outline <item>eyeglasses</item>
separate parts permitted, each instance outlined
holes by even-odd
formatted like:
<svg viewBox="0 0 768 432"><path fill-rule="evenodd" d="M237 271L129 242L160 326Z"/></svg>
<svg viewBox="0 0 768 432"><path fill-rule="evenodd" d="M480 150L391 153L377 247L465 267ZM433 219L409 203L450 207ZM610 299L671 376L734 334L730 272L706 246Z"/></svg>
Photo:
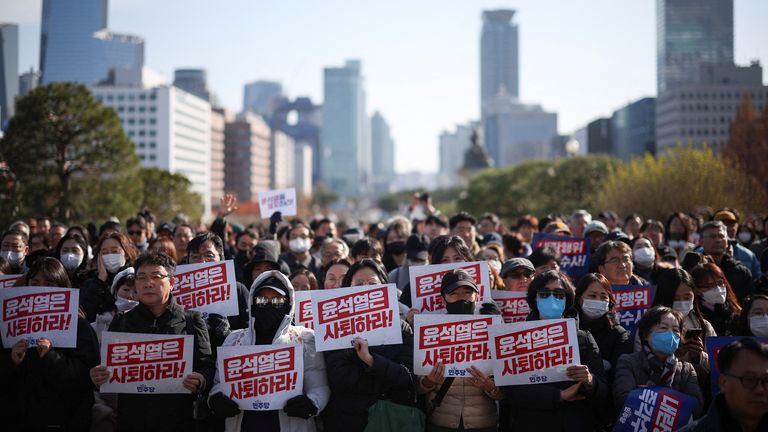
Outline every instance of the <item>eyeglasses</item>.
<svg viewBox="0 0 768 432"><path fill-rule="evenodd" d="M554 296L554 298L559 299L564 299L566 294L565 290L559 289L557 289L553 291L549 290L545 290L539 291L537 293L537 298L541 299L545 299L551 296Z"/></svg>
<svg viewBox="0 0 768 432"><path fill-rule="evenodd" d="M724 375L734 378L738 379L744 387L750 390L754 390L760 383L764 389L768 389L768 377L762 377L762 378L750 376L738 376L727 373L721 373Z"/></svg>
<svg viewBox="0 0 768 432"><path fill-rule="evenodd" d="M128 231L128 234L131 235L140 235L144 232L143 231L137 230L133 231Z"/></svg>
<svg viewBox="0 0 768 432"><path fill-rule="evenodd" d="M147 281L158 282L165 278L171 277L167 274L155 273L150 274L139 274L135 277L136 282L142 283Z"/></svg>
<svg viewBox="0 0 768 432"><path fill-rule="evenodd" d="M267 297L255 297L253 302L255 306L264 307L269 305L277 307L284 306L287 302L287 298L283 297L265 298Z"/></svg>
<svg viewBox="0 0 768 432"><path fill-rule="evenodd" d="M533 277L534 273L532 272L510 272L504 277L507 278L516 279L520 279L524 277L529 279Z"/></svg>
<svg viewBox="0 0 768 432"><path fill-rule="evenodd" d="M605 261L606 264L617 265L622 263L626 264L630 264L632 260L632 259L629 255L625 255L622 257L614 257Z"/></svg>

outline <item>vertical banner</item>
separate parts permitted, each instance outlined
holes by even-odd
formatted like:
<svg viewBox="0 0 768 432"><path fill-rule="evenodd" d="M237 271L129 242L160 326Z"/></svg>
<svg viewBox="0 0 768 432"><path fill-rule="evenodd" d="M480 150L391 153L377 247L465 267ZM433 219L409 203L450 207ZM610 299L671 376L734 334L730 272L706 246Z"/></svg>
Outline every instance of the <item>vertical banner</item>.
<svg viewBox="0 0 768 432"><path fill-rule="evenodd" d="M710 366L711 394L713 397L718 394L720 390L719 385L719 380L720 372L718 358L721 349L730 343L746 337L757 340L763 344L768 344L768 338L762 337L736 336L725 336L721 337L717 336L713 337L709 336L704 338Z"/></svg>
<svg viewBox="0 0 768 432"><path fill-rule="evenodd" d="M636 389L630 392L614 427L614 432L659 431L676 431L688 424L697 405L698 401L693 397L665 387L647 387Z"/></svg>
<svg viewBox="0 0 768 432"><path fill-rule="evenodd" d="M102 365L107 367L110 376L107 382L101 386L100 391L106 393L156 394L161 393L191 393L183 385L184 378L192 372L194 335L170 335L127 333L104 331L102 335L101 353Z"/></svg>
<svg viewBox="0 0 768 432"><path fill-rule="evenodd" d="M547 234L534 233L533 242L532 246L534 250L545 247L552 248L560 254L560 270L575 279L589 272L591 240L587 238L580 238Z"/></svg>
<svg viewBox="0 0 768 432"><path fill-rule="evenodd" d="M0 328L4 348L9 348L21 340L26 340L29 346L35 346L40 338L49 339L54 347L61 348L76 348L79 295L79 289L51 287L13 287L0 290L0 304L2 304L2 314L0 321Z"/></svg>
<svg viewBox="0 0 768 432"><path fill-rule="evenodd" d="M436 314L415 314L414 319L414 334L416 338L414 345L414 375L428 375L438 361L445 366L445 377L465 377L470 376L467 370L470 366L474 366L490 376L493 369L493 361L488 347L489 329L492 325L502 323L501 317L497 315L458 315Z"/></svg>
<svg viewBox="0 0 768 432"><path fill-rule="evenodd" d="M188 310L193 310L201 312L205 318L211 313L227 316L234 316L239 314L236 277L232 260L184 265L178 266L175 273L176 282L172 290L174 300Z"/></svg>
<svg viewBox="0 0 768 432"><path fill-rule="evenodd" d="M348 348L352 347L351 343L357 336L366 339L370 346L398 344L402 344L402 338L396 288L394 284L387 284L311 291L312 318L314 323L316 348L318 352Z"/></svg>
<svg viewBox="0 0 768 432"><path fill-rule="evenodd" d="M459 268L466 270L473 278L478 287L480 294L477 304L491 300L489 293L491 285L489 269L485 260L480 262L439 264L414 266L409 267L412 307L417 309L421 312L435 312L445 309L441 295L441 283L443 275L452 270Z"/></svg>
<svg viewBox="0 0 768 432"><path fill-rule="evenodd" d="M304 369L303 360L303 345L262 345L217 347L217 369L224 395L236 402L241 410L275 410L283 408L289 399L302 394Z"/></svg>
<svg viewBox="0 0 768 432"><path fill-rule="evenodd" d="M301 326L312 329L314 329L314 324L313 320L311 296L311 291L295 291L294 295L296 303L295 325Z"/></svg>
<svg viewBox="0 0 768 432"><path fill-rule="evenodd" d="M518 292L498 290L491 290L491 296L501 311L505 323L525 321L530 312L530 308L526 300L527 292Z"/></svg>
<svg viewBox="0 0 768 432"><path fill-rule="evenodd" d="M642 316L652 305L656 290L655 286L612 285L612 290L616 301L615 314L619 324L623 327L633 336L640 320Z"/></svg>
<svg viewBox="0 0 768 432"><path fill-rule="evenodd" d="M288 216L295 216L297 212L296 188L288 188L290 189L274 190L258 193L261 218L268 219L274 212L279 211L281 212L283 217Z"/></svg>
<svg viewBox="0 0 768 432"><path fill-rule="evenodd" d="M0 275L0 289L13 287L20 275L16 274L9 274L5 275Z"/></svg>
<svg viewBox="0 0 768 432"><path fill-rule="evenodd" d="M571 380L566 376L566 370L569 366L581 363L577 337L577 331L574 319L558 319L556 320L543 320L496 325L490 328L491 339L489 343L493 357L497 360L494 364L494 379L497 385L518 385L565 381Z"/></svg>

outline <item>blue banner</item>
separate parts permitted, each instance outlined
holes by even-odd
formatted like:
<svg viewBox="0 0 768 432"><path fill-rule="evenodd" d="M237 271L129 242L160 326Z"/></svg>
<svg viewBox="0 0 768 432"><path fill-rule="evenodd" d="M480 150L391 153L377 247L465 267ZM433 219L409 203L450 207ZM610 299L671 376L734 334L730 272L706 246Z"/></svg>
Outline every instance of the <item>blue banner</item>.
<svg viewBox="0 0 768 432"><path fill-rule="evenodd" d="M749 336L725 336L721 337L717 336L713 337L710 336L705 338L705 345L709 360L710 367L711 395L714 396L719 393L719 377L720 375L719 364L717 360L719 353L722 348L730 343ZM748 337L754 339L755 339L762 343L768 343L768 338L760 337Z"/></svg>
<svg viewBox="0 0 768 432"><path fill-rule="evenodd" d="M612 289L616 301L615 314L619 324L627 330L633 337L641 316L652 306L656 290L656 286L626 285L613 285Z"/></svg>
<svg viewBox="0 0 768 432"><path fill-rule="evenodd" d="M534 250L545 247L550 247L559 253L560 257L560 269L574 280L589 272L591 239L585 238L580 238L547 234L535 233L533 237L533 242L532 246Z"/></svg>
<svg viewBox="0 0 768 432"><path fill-rule="evenodd" d="M630 392L623 408L620 413L614 428L614 432L661 431L675 431L688 424L698 403L696 398L665 387L649 387L636 389Z"/></svg>

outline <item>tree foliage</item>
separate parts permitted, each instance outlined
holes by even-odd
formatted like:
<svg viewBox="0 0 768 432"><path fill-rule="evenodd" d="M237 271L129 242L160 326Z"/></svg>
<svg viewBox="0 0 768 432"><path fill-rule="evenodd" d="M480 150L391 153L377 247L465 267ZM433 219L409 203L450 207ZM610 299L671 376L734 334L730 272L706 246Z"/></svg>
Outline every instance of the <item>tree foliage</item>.
<svg viewBox="0 0 768 432"><path fill-rule="evenodd" d="M764 187L768 187L768 105L765 106L762 113L755 112L750 94L746 92L730 128L729 141L723 149L723 155L756 180L764 182Z"/></svg>
<svg viewBox="0 0 768 432"><path fill-rule="evenodd" d="M732 207L745 211L763 211L768 201L765 190L732 162L721 155L714 153L711 148L697 149L690 147L678 147L656 157L647 155L643 158L633 159L630 163L617 166L612 175L605 180L598 202L601 208L610 208L621 214L637 212L646 217L663 219L675 211L691 211L698 206L709 206L713 208Z"/></svg>
<svg viewBox="0 0 768 432"><path fill-rule="evenodd" d="M191 221L199 220L203 211L202 201L200 195L190 191L191 183L184 175L170 172L157 168L140 168L140 174L143 184L143 198L136 209L146 207L152 210L158 220L165 221L170 221L179 213L185 213Z"/></svg>

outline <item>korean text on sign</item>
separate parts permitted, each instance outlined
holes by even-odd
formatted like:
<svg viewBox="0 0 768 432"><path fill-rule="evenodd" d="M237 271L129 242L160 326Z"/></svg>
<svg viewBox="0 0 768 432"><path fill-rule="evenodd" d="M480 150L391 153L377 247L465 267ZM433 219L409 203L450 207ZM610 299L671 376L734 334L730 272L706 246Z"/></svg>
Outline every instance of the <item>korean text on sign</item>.
<svg viewBox="0 0 768 432"><path fill-rule="evenodd" d="M649 387L632 390L627 398L625 405L620 413L614 430L618 432L653 431L674 431L680 429L688 423L697 404L696 399L692 397L667 388L659 387Z"/></svg>
<svg viewBox="0 0 768 432"><path fill-rule="evenodd" d="M297 209L296 192L295 188L288 188L290 189L275 190L263 192L259 192L259 202L261 218L267 219L275 212L280 211L283 216L293 216L297 214Z"/></svg>
<svg viewBox="0 0 768 432"><path fill-rule="evenodd" d="M7 275L0 275L0 289L13 287L19 277L19 275L15 274L9 274Z"/></svg>
<svg viewBox="0 0 768 432"><path fill-rule="evenodd" d="M564 381L568 380L565 372L567 367L580 362L575 322L573 319L558 319L502 324L491 328L491 347L495 359L494 368L494 377L497 385L517 385Z"/></svg>
<svg viewBox="0 0 768 432"><path fill-rule="evenodd" d="M108 368L109 380L101 386L101 392L150 394L165 393L190 393L183 385L184 378L192 372L192 350L195 336L189 335L163 335L113 332L102 332L102 364Z"/></svg>
<svg viewBox="0 0 768 432"><path fill-rule="evenodd" d="M370 346L403 343L399 316L396 287L392 284L382 285L362 286L329 290L319 290L311 292L316 345L318 351L325 351L351 347L351 343L357 336L367 340Z"/></svg>
<svg viewBox="0 0 768 432"><path fill-rule="evenodd" d="M26 340L30 346L34 346L40 338L48 338L54 346L62 348L72 348L76 347L77 331L77 315L79 299L79 290L66 288L42 287L13 287L0 289L0 302L2 309L0 324L3 346L10 347L20 340Z"/></svg>
<svg viewBox="0 0 768 432"><path fill-rule="evenodd" d="M587 273L589 269L589 264L591 240L586 238L579 238L535 233L533 240L533 248L536 249L547 247L552 248L560 254L560 267L562 271L572 277L576 277L581 276Z"/></svg>
<svg viewBox="0 0 768 432"><path fill-rule="evenodd" d="M299 345L268 345L266 346L234 346L218 348L217 368L219 382L218 386L226 396L235 401L242 410L276 410L284 407L286 401L301 394L303 390L303 347Z"/></svg>
<svg viewBox="0 0 768 432"><path fill-rule="evenodd" d="M233 260L222 261L178 266L176 273L176 282L172 291L175 301L189 310L195 310L205 314L214 313L224 316L238 315L237 285Z"/></svg>
<svg viewBox="0 0 768 432"><path fill-rule="evenodd" d="M409 268L412 307L416 308L421 312L433 312L445 309L441 295L440 297L442 276L452 270L459 268L466 270L473 278L480 292L480 302L491 301L488 293L490 285L490 276L488 267L486 262L438 264L432 265L413 266Z"/></svg>
<svg viewBox="0 0 768 432"><path fill-rule="evenodd" d="M310 291L295 291L296 310L295 319L296 325L312 329L314 329L312 310L311 293Z"/></svg>
<svg viewBox="0 0 768 432"><path fill-rule="evenodd" d="M613 285L612 288L616 302L615 313L620 325L626 329L630 334L634 334L640 319L645 312L651 307L655 293L655 286L629 286Z"/></svg>
<svg viewBox="0 0 768 432"><path fill-rule="evenodd" d="M505 323L525 321L530 312L530 308L527 302L527 292L518 292L498 290L491 290L491 296L501 312Z"/></svg>
<svg viewBox="0 0 768 432"><path fill-rule="evenodd" d="M485 373L490 374L492 369L491 353L488 348L489 332L491 325L501 323L501 316L474 315L416 314L414 318L414 332L416 339L414 345L414 373L418 375L428 375L438 362L445 364L445 376L462 377L469 376L467 369L471 366L475 366Z"/></svg>

